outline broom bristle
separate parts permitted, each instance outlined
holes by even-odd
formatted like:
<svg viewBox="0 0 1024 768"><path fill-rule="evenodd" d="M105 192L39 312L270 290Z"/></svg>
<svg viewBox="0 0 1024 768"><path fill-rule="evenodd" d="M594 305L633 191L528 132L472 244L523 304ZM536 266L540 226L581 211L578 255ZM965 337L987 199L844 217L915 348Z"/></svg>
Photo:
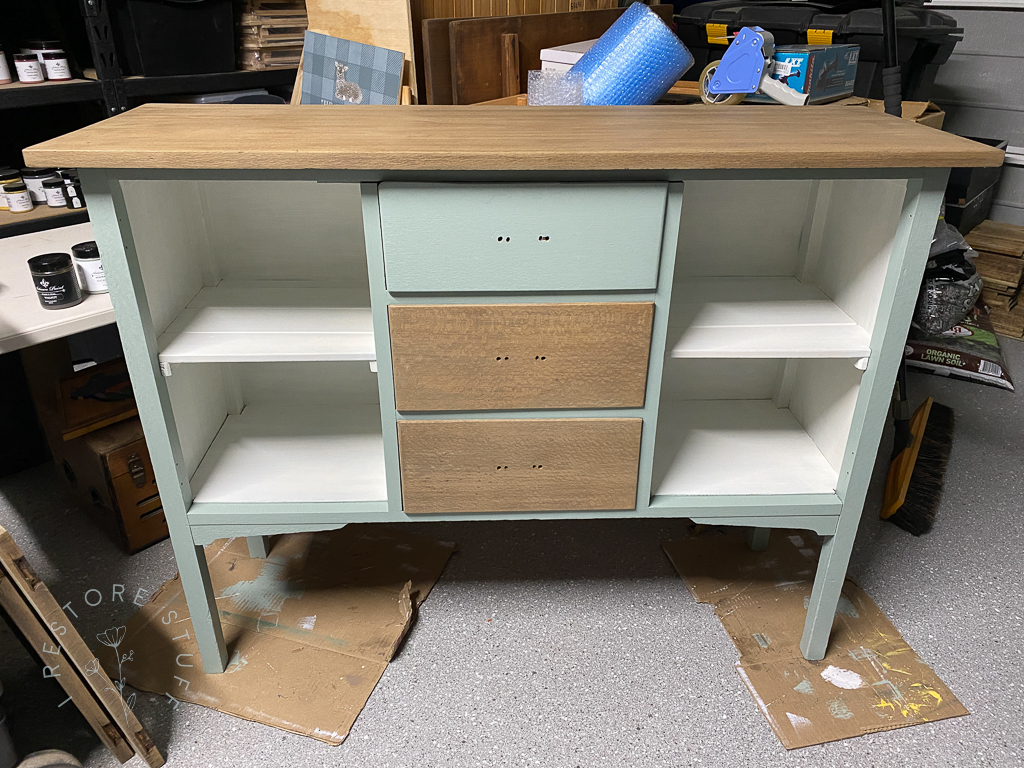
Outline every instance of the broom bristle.
<svg viewBox="0 0 1024 768"><path fill-rule="evenodd" d="M930 531L934 522L940 500L952 442L954 415L952 409L937 403L933 403L925 428L922 441L903 505L887 520L918 537Z"/></svg>

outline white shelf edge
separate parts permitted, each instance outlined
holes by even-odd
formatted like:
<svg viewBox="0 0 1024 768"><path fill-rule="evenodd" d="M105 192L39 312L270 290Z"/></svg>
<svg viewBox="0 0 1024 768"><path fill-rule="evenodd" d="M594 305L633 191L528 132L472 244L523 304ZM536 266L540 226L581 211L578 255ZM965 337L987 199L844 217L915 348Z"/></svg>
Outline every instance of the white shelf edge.
<svg viewBox="0 0 1024 768"><path fill-rule="evenodd" d="M870 355L870 335L817 288L786 277L723 277L719 278L697 278L675 286L669 325L670 357L679 359L694 358L862 358Z"/></svg>

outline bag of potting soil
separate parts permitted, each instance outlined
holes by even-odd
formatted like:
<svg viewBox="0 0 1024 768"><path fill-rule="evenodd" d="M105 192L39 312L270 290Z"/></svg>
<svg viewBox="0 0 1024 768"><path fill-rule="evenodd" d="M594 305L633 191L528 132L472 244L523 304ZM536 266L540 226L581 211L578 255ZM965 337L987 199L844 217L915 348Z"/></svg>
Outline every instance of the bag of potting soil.
<svg viewBox="0 0 1024 768"><path fill-rule="evenodd" d="M994 332L986 307L979 301L959 323L943 333L930 334L917 327L911 327L907 343L906 358L907 367L929 373L983 383L1013 391L1014 388L1001 353L998 339Z"/></svg>

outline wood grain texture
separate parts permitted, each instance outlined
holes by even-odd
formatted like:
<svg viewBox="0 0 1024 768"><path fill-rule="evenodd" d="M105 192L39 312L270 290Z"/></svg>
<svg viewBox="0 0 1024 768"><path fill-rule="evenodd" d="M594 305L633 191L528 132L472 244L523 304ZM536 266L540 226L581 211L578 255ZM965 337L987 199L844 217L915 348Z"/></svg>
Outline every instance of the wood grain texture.
<svg viewBox="0 0 1024 768"><path fill-rule="evenodd" d="M389 317L396 406L398 411L447 411L556 408L644 407L654 303L602 303L505 305L390 305Z"/></svg>
<svg viewBox="0 0 1024 768"><path fill-rule="evenodd" d="M633 509L635 505L642 418L630 419L554 419L398 421L398 433L404 511L410 514L468 512L507 512L586 509L591 510Z"/></svg>
<svg viewBox="0 0 1024 768"><path fill-rule="evenodd" d="M473 104L510 94L502 93L503 73L502 34L517 34L519 39L520 81L526 84L529 70L541 69L540 53L542 49L600 37L624 13L625 7L603 10L584 10L562 13L549 13L456 20L449 24L452 74L452 104ZM671 5L651 6L666 21L670 23L673 9ZM567 2L562 10L569 11Z"/></svg>
<svg viewBox="0 0 1024 768"><path fill-rule="evenodd" d="M437 18L424 20L421 25L422 53L422 73L427 105L452 105L451 56L449 25L455 18Z"/></svg>
<svg viewBox="0 0 1024 768"><path fill-rule="evenodd" d="M514 34L503 34L501 39L502 43L502 96L515 96L521 94L520 81L519 46L518 35Z"/></svg>
<svg viewBox="0 0 1024 768"><path fill-rule="evenodd" d="M135 753L142 757L151 768L159 768L164 765L164 759L132 711L124 707L124 702L105 671L99 666L93 674L86 674L86 670L96 658L74 627L43 581L35 574L20 549L6 530L0 527L0 570L4 571L25 602L44 625L52 629L53 634L58 634L65 660L74 670L68 671L79 674ZM66 628L62 634L57 627Z"/></svg>
<svg viewBox="0 0 1024 768"><path fill-rule="evenodd" d="M20 632L43 666L49 668L49 672L71 700L71 704L78 709L105 747L123 764L135 756L119 729L85 685L83 681L59 651L59 639L55 639L45 625L25 602L9 578L0 569L0 606Z"/></svg>
<svg viewBox="0 0 1024 768"><path fill-rule="evenodd" d="M1024 226L991 220L985 220L964 237L970 246L979 251L985 251L1017 258L1024 256Z"/></svg>
<svg viewBox="0 0 1024 768"><path fill-rule="evenodd" d="M407 65L405 82L416 94L416 79L412 19L409 0L375 0L368 2L357 0L307 0L308 30L401 52L405 55Z"/></svg>
<svg viewBox="0 0 1024 768"><path fill-rule="evenodd" d="M37 166L64 166L86 168L436 170L612 170L977 167L1002 165L1003 151L871 110L829 106L783 109L776 106L744 106L732 109L703 105L619 107L538 107L511 110L503 107L410 106L402 108L362 105L357 109L339 109L331 105L301 105L289 110L270 105L217 105L149 104L24 150L25 163Z"/></svg>

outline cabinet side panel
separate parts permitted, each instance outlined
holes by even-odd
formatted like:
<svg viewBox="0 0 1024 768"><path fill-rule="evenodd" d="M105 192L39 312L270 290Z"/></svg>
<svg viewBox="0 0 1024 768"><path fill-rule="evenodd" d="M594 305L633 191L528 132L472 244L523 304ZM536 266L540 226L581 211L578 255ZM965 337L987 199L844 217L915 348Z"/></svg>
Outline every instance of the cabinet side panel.
<svg viewBox="0 0 1024 768"><path fill-rule="evenodd" d="M189 364L175 366L173 375L165 379L177 427L182 453L188 476L192 476L216 436L228 414L228 408L219 364Z"/></svg>
<svg viewBox="0 0 1024 768"><path fill-rule="evenodd" d="M159 336L203 286L203 261L208 245L197 183L192 181L168 181L122 180L121 185L134 239L137 256L150 307L154 332Z"/></svg>
<svg viewBox="0 0 1024 768"><path fill-rule="evenodd" d="M377 377L366 362L275 362L271 363L232 363L231 368L240 385L244 405L268 405L302 404L327 406L375 404L379 401Z"/></svg>
<svg viewBox="0 0 1024 768"><path fill-rule="evenodd" d="M341 284L351 288L364 288L368 285L359 188L357 184L323 183L308 181L215 181L198 182L203 186L209 219L211 246L216 258L221 278L231 280L313 280L326 284Z"/></svg>
<svg viewBox="0 0 1024 768"><path fill-rule="evenodd" d="M853 366L853 361L844 359L804 359L790 361L790 365L797 365L789 408L814 442L818 449L836 471L840 471L853 419L862 373Z"/></svg>
<svg viewBox="0 0 1024 768"><path fill-rule="evenodd" d="M693 276L793 276L798 269L800 258L800 242L811 185L809 180L687 181L684 198L675 279L678 284Z"/></svg>
<svg viewBox="0 0 1024 768"><path fill-rule="evenodd" d="M770 399L774 393L774 387L779 368L785 361L776 359L713 359L691 358L684 359L668 358L665 362L661 394L662 401L687 400L757 400Z"/></svg>
<svg viewBox="0 0 1024 768"><path fill-rule="evenodd" d="M906 193L906 182L902 180L856 180L833 180L816 272L818 287L865 330L872 333L892 248Z"/></svg>

